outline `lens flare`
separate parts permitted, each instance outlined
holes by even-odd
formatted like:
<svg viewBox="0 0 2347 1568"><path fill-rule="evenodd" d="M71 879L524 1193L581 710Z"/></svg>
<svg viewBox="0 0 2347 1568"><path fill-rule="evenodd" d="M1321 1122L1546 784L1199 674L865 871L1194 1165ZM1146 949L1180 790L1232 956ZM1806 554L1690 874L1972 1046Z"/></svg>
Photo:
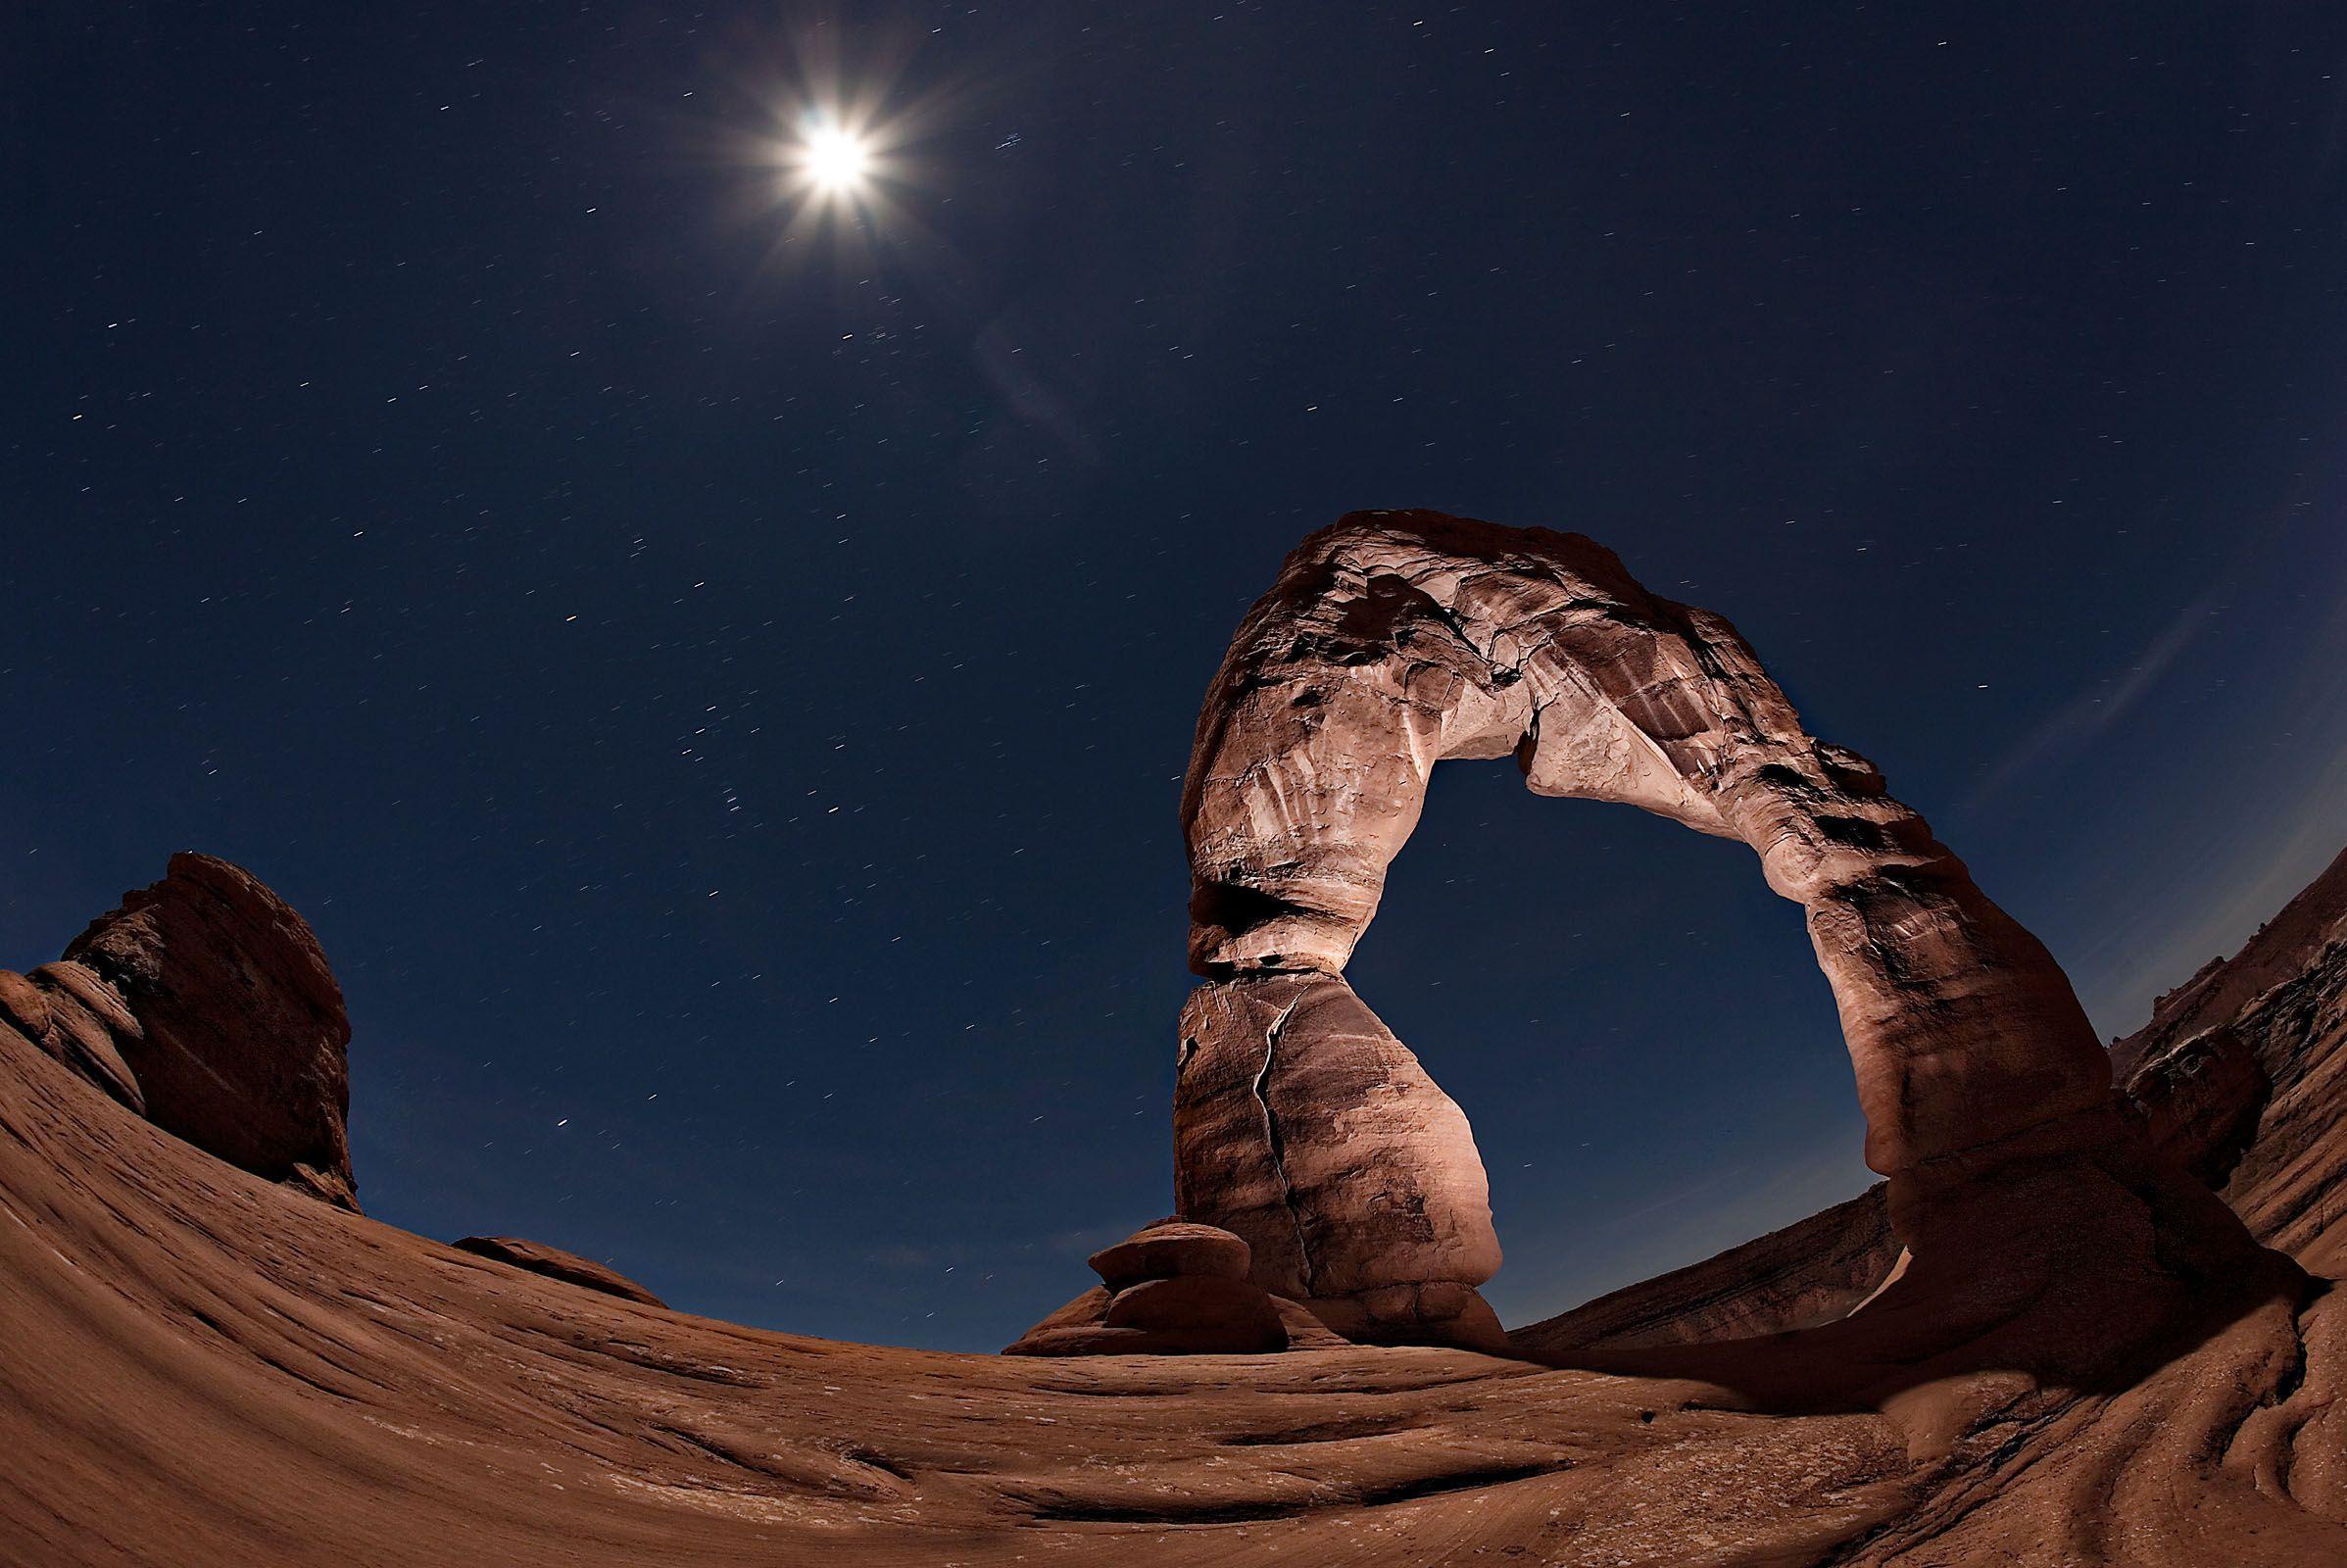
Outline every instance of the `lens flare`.
<svg viewBox="0 0 2347 1568"><path fill-rule="evenodd" d="M937 202L938 139L953 101L946 88L913 89L904 80L908 62L929 36L876 37L866 59L842 60L837 29L818 30L764 52L753 50L726 66L728 91L717 104L729 122L711 125L713 157L731 168L739 218L768 235L759 270L779 274L815 260L864 278L884 259L897 266L930 239L922 215Z"/></svg>

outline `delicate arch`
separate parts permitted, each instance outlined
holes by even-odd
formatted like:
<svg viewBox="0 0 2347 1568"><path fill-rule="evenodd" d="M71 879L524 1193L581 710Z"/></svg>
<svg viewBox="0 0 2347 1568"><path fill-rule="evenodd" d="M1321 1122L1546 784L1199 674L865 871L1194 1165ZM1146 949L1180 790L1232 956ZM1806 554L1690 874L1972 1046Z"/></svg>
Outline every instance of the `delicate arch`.
<svg viewBox="0 0 2347 1568"><path fill-rule="evenodd" d="M1181 809L1193 870L1191 962L1211 981L1186 1008L1176 1111L1178 1207L1248 1237L1266 1287L1322 1301L1341 1330L1419 1338L1435 1318L1470 1344L1496 1330L1471 1289L1498 1267L1483 1171L1463 1115L1341 979L1352 948L1376 911L1388 865L1415 826L1434 763L1514 754L1536 793L1625 802L1753 847L1771 888L1803 906L1816 954L1834 995L1856 1077L1870 1165L1888 1174L1998 1148L2083 1142L2111 1097L2108 1061L2065 976L2037 940L1995 906L1862 757L1814 739L1750 648L1722 617L1649 595L1603 547L1578 535L1507 528L1422 512L1355 513L1301 544L1240 627L1202 709Z"/></svg>

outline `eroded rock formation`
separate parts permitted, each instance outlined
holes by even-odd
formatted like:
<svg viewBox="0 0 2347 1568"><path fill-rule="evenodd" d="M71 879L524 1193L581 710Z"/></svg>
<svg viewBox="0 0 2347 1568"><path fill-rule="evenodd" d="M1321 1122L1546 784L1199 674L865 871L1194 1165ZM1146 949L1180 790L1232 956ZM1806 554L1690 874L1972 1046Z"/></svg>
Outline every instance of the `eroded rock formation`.
<svg viewBox="0 0 2347 1568"><path fill-rule="evenodd" d="M1345 1343L1296 1302L1275 1298L1251 1282L1248 1244L1228 1230L1168 1218L1144 1228L1126 1240L1093 1254L1089 1264L1103 1282L1047 1317L1005 1349L1006 1354L1051 1356L1133 1354L1251 1354L1331 1347Z"/></svg>
<svg viewBox="0 0 2347 1568"><path fill-rule="evenodd" d="M1274 974L1201 987L1183 1011L1177 1085L1176 1208L1247 1236L1257 1283L1279 1295L1308 1301L1336 1331L1360 1340L1426 1340L1491 1349L1505 1345L1495 1318L1472 1289L1499 1266L1485 1177L1465 1116L1341 978L1314 974ZM1372 1223L1343 1223L1345 1215L1372 1216Z"/></svg>
<svg viewBox="0 0 2347 1568"><path fill-rule="evenodd" d="M1874 1318L1885 1299L1833 1329L1722 1346L1659 1374L1553 1371L1453 1350L1328 1346L1319 1354L1053 1359L945 1355L814 1340L676 1313L472 1256L301 1197L169 1135L88 1070L43 1010L80 981L71 973L3 988L12 1018L40 1012L38 1028L0 1031L0 1563L258 1568L347 1561L393 1567L778 1561L1128 1564L1542 1562L1741 1568L1819 1562L1892 1568L2232 1562L2327 1568L2347 1558L2347 1293L2221 1301L2124 1382L2089 1388L2018 1378L2012 1361L1903 1363L1881 1402L1850 1398L1843 1360L1882 1342L1832 1335ZM2334 1257L2347 1156L2335 1113L2347 1040L2347 962L2328 936L2225 1019L2274 1084L2227 1188L2303 1258ZM1235 1286L1241 1240L1186 1225L1102 1250L1098 1267L1127 1292L1161 1279ZM2127 1285L2073 1276L2056 1288L2086 1298L2090 1339Z"/></svg>
<svg viewBox="0 0 2347 1568"><path fill-rule="evenodd" d="M2340 1136L2343 1107L2347 1107L2347 854L2343 854L2230 959L2212 963L2179 990L2162 999L2146 1028L2113 1045L2114 1061L2122 1064L2130 1110L2155 1140L2213 1185L2261 1242L2291 1253L2325 1275L2347 1270L2347 1139Z"/></svg>
<svg viewBox="0 0 2347 1568"><path fill-rule="evenodd" d="M1967 1296L1972 1316L1993 1320L2046 1298L2049 1270L2094 1267L2142 1294L2154 1321L2192 1294L2176 1281L2225 1273L2251 1250L2235 1223L2156 1158L2116 1109L2109 1063L2065 977L2040 943L1995 906L1863 757L1814 739L1750 648L1721 616L1647 594L1606 550L1578 535L1506 528L1422 511L1353 514L1300 545L1241 625L1201 710L1182 808L1193 873L1191 962L1209 982L1183 1014L1175 1123L1178 1208L1247 1239L1259 1285L1305 1300L1339 1331L1375 1339L1471 1343L1489 1316L1473 1291L1499 1263L1480 1162L1463 1116L1341 978L1442 760L1514 758L1535 793L1630 804L1753 847L1769 887L1803 906L1814 950L1835 997L1867 1127L1867 1161L1888 1177L1891 1221L1916 1257L1902 1295ZM1993 1270L1954 1261L2005 1226ZM2062 1219L2012 1223L2049 1203Z"/></svg>
<svg viewBox="0 0 2347 1568"><path fill-rule="evenodd" d="M461 1239L451 1245L461 1250L582 1288L659 1308L666 1304L640 1284L608 1266L558 1248L518 1238L474 1236Z"/></svg>
<svg viewBox="0 0 2347 1568"><path fill-rule="evenodd" d="M270 890L237 866L212 857L182 853L171 858L164 880L130 894L70 944L63 958L23 976L0 970L0 1025L10 1025L156 1125L230 1163L349 1208L357 1208L347 1137L349 1025L338 987L310 927Z"/></svg>
<svg viewBox="0 0 2347 1568"><path fill-rule="evenodd" d="M2146 1025L2109 1047L2115 1072L2124 1084L2145 1060L2171 1046L2239 1019L2261 997L2278 987L2303 983L2323 963L2325 954L2347 930L2347 853L2342 854L2229 957L2213 957L2183 984L2158 998Z"/></svg>

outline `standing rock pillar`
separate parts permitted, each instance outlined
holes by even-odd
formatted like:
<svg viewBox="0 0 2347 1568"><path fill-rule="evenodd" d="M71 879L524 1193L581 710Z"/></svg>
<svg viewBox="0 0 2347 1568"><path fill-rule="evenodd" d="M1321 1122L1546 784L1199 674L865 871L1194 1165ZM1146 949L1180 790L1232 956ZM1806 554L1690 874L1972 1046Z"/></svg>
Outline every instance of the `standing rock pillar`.
<svg viewBox="0 0 2347 1568"><path fill-rule="evenodd" d="M1334 1330L1355 1340L1432 1341L1491 1349L1504 1346L1496 1319L1473 1289L1494 1273L1500 1260L1484 1171L1466 1116L1341 977L1307 972L1251 974L1201 987L1183 1010L1176 1097L1176 1208L1185 1215L1205 1213L1250 1242L1253 1280L1271 1293L1303 1301Z"/></svg>

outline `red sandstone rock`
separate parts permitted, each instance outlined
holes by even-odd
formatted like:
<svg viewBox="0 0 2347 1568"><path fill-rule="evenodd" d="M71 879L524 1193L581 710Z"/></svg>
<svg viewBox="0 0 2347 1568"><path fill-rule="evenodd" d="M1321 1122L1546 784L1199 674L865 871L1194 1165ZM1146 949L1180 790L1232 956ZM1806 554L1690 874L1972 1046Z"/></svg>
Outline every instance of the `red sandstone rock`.
<svg viewBox="0 0 2347 1568"><path fill-rule="evenodd" d="M2182 985L2155 1000L2152 1018L2140 1029L2111 1046L2115 1074L2124 1083L2145 1059L2162 1049L2233 1020L2270 989L2301 980L2326 948L2347 932L2347 853L2342 854L2229 958L2213 958Z"/></svg>
<svg viewBox="0 0 2347 1568"><path fill-rule="evenodd" d="M2259 1115L2271 1097L2273 1085L2257 1053L2228 1026L2221 1025L2197 1035L2170 1042L2139 1061L2125 1084L2124 1096L2153 1147L2176 1160L2198 1179L2221 1188L2256 1134Z"/></svg>
<svg viewBox="0 0 2347 1568"><path fill-rule="evenodd" d="M1168 1219L1144 1228L1123 1242L1094 1254L1090 1261L1107 1285L1083 1294L1033 1327L1003 1353L1040 1355L1257 1353L1285 1349L1296 1336L1288 1328L1294 1314L1310 1315L1278 1301L1247 1280L1248 1249L1241 1238L1220 1228ZM1304 1342L1317 1343L1328 1333L1314 1321L1313 1328L1299 1331Z"/></svg>
<svg viewBox="0 0 2347 1568"><path fill-rule="evenodd" d="M0 1021L11 1025L26 1039L37 1045L43 1045L51 1031L50 1009L46 995L25 976L11 970L0 970Z"/></svg>
<svg viewBox="0 0 2347 1568"><path fill-rule="evenodd" d="M1609 1293L1566 1313L1511 1332L1511 1342L1525 1352L1551 1359L1586 1347L1627 1348L1718 1341L1817 1327L1847 1315L1885 1282L1902 1250L1890 1224L1886 1188L1879 1183L1858 1198L1687 1267Z"/></svg>
<svg viewBox="0 0 2347 1568"><path fill-rule="evenodd" d="M1177 1276L1138 1283L1112 1294L1105 1286L1089 1291L1040 1322L1002 1352L1009 1355L1071 1356L1145 1354L1254 1354L1342 1344L1300 1306L1277 1300L1245 1281L1215 1276Z"/></svg>
<svg viewBox="0 0 2347 1568"><path fill-rule="evenodd" d="M1268 1294L1247 1281L1249 1252L1243 1238L1219 1228L1170 1218L1144 1228L1123 1242L1094 1254L1090 1261L1107 1284L1084 1293L1031 1328L1002 1353L1067 1356L1112 1354L1259 1353L1266 1350L1318 1348L1346 1344L1301 1302Z"/></svg>
<svg viewBox="0 0 2347 1568"><path fill-rule="evenodd" d="M524 1272L470 1265L435 1243L304 1200L216 1161L104 1099L12 1032L0 1036L0 1559L73 1568L135 1561L211 1568L359 1562L383 1568L489 1561L520 1568L804 1561L870 1568L917 1562L1216 1565L1294 1561L1402 1568L1437 1562L1841 1563L1870 1568L2092 1562L2127 1568L2213 1562L2325 1568L2347 1558L2347 1293L2216 1317L2133 1382L2092 1394L2021 1394L1939 1457L1916 1463L1905 1416L1867 1404L1763 1397L1753 1389L1808 1336L1745 1347L1708 1382L1539 1369L1449 1350L1333 1348L1311 1355L1043 1358L946 1355L813 1340L643 1307ZM1928 1381L1885 1401L1901 1411L1941 1386Z"/></svg>
<svg viewBox="0 0 2347 1568"><path fill-rule="evenodd" d="M1185 1276L1141 1282L1116 1293L1102 1320L1108 1328L1138 1328L1155 1331L1199 1331L1224 1335L1231 1353L1284 1349L1287 1337L1268 1295L1247 1281L1205 1276Z"/></svg>
<svg viewBox="0 0 2347 1568"><path fill-rule="evenodd" d="M1454 1282L1431 1281L1391 1285L1346 1296L1314 1298L1302 1304L1344 1340L1354 1344L1442 1346L1499 1355L1514 1354L1514 1348L1492 1309L1472 1287Z"/></svg>
<svg viewBox="0 0 2347 1568"><path fill-rule="evenodd" d="M2256 1237L2326 1274L2347 1269L2347 1140L2340 1131L2347 1095L2347 854L2343 854L2231 958L2213 964L2159 1004L2146 1028L2113 1046L2114 1060L2133 1064L2126 1089L2133 1111L2155 1142L2212 1182Z"/></svg>
<svg viewBox="0 0 2347 1568"><path fill-rule="evenodd" d="M1113 1292L1145 1281L1193 1276L1245 1280L1249 1274L1249 1247L1241 1237L1221 1228L1169 1219L1148 1226L1123 1242L1093 1254L1088 1262Z"/></svg>
<svg viewBox="0 0 2347 1568"><path fill-rule="evenodd" d="M1064 1330L1100 1328L1114 1293L1104 1286L1096 1286L1083 1293L1031 1327L1016 1341L1004 1348L1002 1353L1010 1355L1056 1353L1037 1346L1054 1344Z"/></svg>
<svg viewBox="0 0 2347 1568"><path fill-rule="evenodd" d="M1333 1330L1307 1306L1292 1298L1274 1295L1270 1298L1286 1333L1288 1350L1295 1351L1346 1348L1352 1343Z"/></svg>
<svg viewBox="0 0 2347 1568"><path fill-rule="evenodd" d="M2347 1141L2332 1136L2347 1082L2347 859L2343 855L2230 958L2213 959L2183 985L2158 999L2151 1021L2111 1048L2115 1063L2125 1065L2127 1107L2158 1152L2217 1188L2260 1242L2280 1246L2321 1274L2347 1265L2347 1226L2312 1195L2347 1192ZM1626 1289L1510 1336L1527 1352L1552 1359L1584 1347L1694 1343L1816 1326L1854 1308L1884 1276L1898 1249L1880 1185L1862 1198L1691 1266Z"/></svg>
<svg viewBox="0 0 2347 1568"><path fill-rule="evenodd" d="M70 964L50 966L64 995L85 993L80 977L114 997L136 1029L111 1035L154 1123L232 1164L355 1208L347 1137L349 1026L338 988L309 926L267 887L236 866L204 855L174 855L165 880L125 896L121 907L96 921L66 950Z"/></svg>
<svg viewBox="0 0 2347 1568"><path fill-rule="evenodd" d="M123 1035L135 1033L138 1025L103 986L92 987L97 1010L81 1003L82 983L95 979L77 964L44 965L30 976L0 969L0 1026L12 1027L126 1106L143 1115L146 1105L139 1085L122 1056L108 1020L124 1019Z"/></svg>
<svg viewBox="0 0 2347 1568"><path fill-rule="evenodd" d="M1094 1287L1041 1321L1001 1353L1011 1355L1078 1356L1119 1354L1238 1353L1227 1326L1162 1331L1127 1327L1107 1328L1106 1317L1114 1295L1104 1287ZM1266 1298L1283 1331L1282 1342L1268 1348L1296 1351L1345 1348L1352 1343L1335 1333L1302 1303L1275 1296Z"/></svg>
<svg viewBox="0 0 2347 1568"><path fill-rule="evenodd" d="M1237 1231L1251 1249L1253 1280L1270 1292L1308 1301L1438 1279L1472 1286L1490 1278L1500 1263L1483 1169L1466 1117L1340 977L1275 974L1212 984L1195 993L1183 1012L1175 1108L1176 1205L1184 1214Z"/></svg>
<svg viewBox="0 0 2347 1568"><path fill-rule="evenodd" d="M63 959L38 966L30 975L32 982L54 993L64 993L81 1005L110 1035L130 1039L141 1038L145 1030L120 995L83 963Z"/></svg>
<svg viewBox="0 0 2347 1568"><path fill-rule="evenodd" d="M666 1304L642 1286L608 1266L547 1245L513 1237L467 1237L451 1244L459 1250L567 1283L658 1308Z"/></svg>
<svg viewBox="0 0 2347 1568"><path fill-rule="evenodd" d="M1129 1326L1081 1325L1032 1331L1005 1353L1047 1357L1237 1355L1276 1352L1286 1348L1285 1335L1239 1334L1226 1324L1188 1328L1148 1328Z"/></svg>
<svg viewBox="0 0 2347 1568"><path fill-rule="evenodd" d="M1625 802L1753 847L1769 887L1803 906L1815 954L1835 996L1866 1122L1868 1162L1890 1176L1889 1212L1908 1242L1977 1235L2012 1165L2054 1168L2075 1186L2078 1214L2103 1213L2114 1179L2139 1196L2158 1246L2127 1224L2104 1230L2094 1261L2032 1229L2045 1253L1998 1278L1967 1277L1974 1318L2027 1311L2060 1269L2097 1267L2142 1290L2140 1334L2153 1335L2176 1302L2166 1268L2225 1273L2255 1249L2188 1179L2143 1165L2143 1139L2114 1114L2110 1068L2065 977L2037 940L1993 905L1863 758L1812 738L1749 646L1720 616L1648 595L1610 553L1583 537L1411 512L1354 514L1299 545L1241 627L1201 709L1182 808L1193 872L1191 963L1214 982L1185 1011L1176 1121L1177 1203L1186 1216L1229 1227L1248 1239L1259 1283L1318 1298L1385 1294L1380 1311L1312 1303L1339 1331L1367 1317L1382 1338L1409 1336L1391 1306L1395 1286L1478 1284L1496 1266L1479 1157L1458 1111L1336 978L1376 909L1388 864L1410 834L1437 760L1514 756L1535 793ZM1296 1001L1329 1009L1344 1048L1316 1055L1287 1013ZM1939 1267L1904 1273L1893 1294L1956 1288ZM2062 1204L2032 1177L2032 1200Z"/></svg>
<svg viewBox="0 0 2347 1568"><path fill-rule="evenodd" d="M1183 807L1195 876L1193 962L1205 975L1292 968L1338 972L1375 910L1387 865L1408 836L1437 760L1516 756L1536 793L1627 802L1755 847L1770 887L1805 906L1818 956L1840 1004L1868 1113L1870 1160L1885 1172L1983 1144L2103 1102L2110 1072L2066 980L2039 944L1989 903L1913 812L1888 797L1871 763L1810 737L1748 645L1719 616L1647 595L1611 553L1582 537L1416 513L1356 513L1300 545L1242 626L1204 706Z"/></svg>

